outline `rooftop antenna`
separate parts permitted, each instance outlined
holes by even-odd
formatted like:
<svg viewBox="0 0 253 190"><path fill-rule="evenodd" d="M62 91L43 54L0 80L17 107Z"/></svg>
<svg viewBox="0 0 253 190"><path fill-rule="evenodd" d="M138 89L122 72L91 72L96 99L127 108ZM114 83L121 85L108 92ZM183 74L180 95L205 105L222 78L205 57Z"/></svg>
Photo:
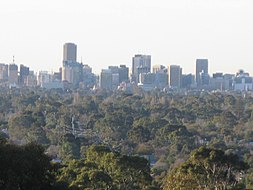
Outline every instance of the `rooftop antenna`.
<svg viewBox="0 0 253 190"><path fill-rule="evenodd" d="M13 54L13 65L15 62L15 56Z"/></svg>
<svg viewBox="0 0 253 190"><path fill-rule="evenodd" d="M82 60L82 55L81 58L81 65L83 63Z"/></svg>

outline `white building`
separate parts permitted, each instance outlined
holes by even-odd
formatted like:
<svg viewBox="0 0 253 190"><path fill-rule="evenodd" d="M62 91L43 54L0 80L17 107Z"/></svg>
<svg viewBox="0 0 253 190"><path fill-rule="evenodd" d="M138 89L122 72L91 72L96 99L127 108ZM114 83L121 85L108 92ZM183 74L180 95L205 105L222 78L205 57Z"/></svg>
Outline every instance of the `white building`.
<svg viewBox="0 0 253 190"><path fill-rule="evenodd" d="M36 81L38 81L38 85L41 87L45 86L44 85L44 84L49 83L52 81L52 75L50 74L46 71L40 71L38 76L38 80Z"/></svg>

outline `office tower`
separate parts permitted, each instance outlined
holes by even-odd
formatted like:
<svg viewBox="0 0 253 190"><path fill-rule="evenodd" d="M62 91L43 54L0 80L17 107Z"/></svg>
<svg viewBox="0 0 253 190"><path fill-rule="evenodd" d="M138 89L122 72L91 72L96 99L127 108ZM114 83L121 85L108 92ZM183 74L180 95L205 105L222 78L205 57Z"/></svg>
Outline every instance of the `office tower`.
<svg viewBox="0 0 253 190"><path fill-rule="evenodd" d="M69 64L67 64L63 65L62 72L62 80L65 81L66 81L76 86L77 85L82 81L83 75L83 65L77 62Z"/></svg>
<svg viewBox="0 0 253 190"><path fill-rule="evenodd" d="M20 67L19 82L19 83L21 86L24 85L24 81L25 77L29 75L29 67L27 67L21 64Z"/></svg>
<svg viewBox="0 0 253 190"><path fill-rule="evenodd" d="M8 79L8 65L6 64L0 64L0 81L7 81Z"/></svg>
<svg viewBox="0 0 253 190"><path fill-rule="evenodd" d="M208 85L208 76L207 78L208 74L208 59L197 59L196 62L196 82L197 86ZM203 78L204 80L204 81L202 80Z"/></svg>
<svg viewBox="0 0 253 190"><path fill-rule="evenodd" d="M182 88L186 89L190 89L194 83L194 75L190 74L186 74L188 75L182 75L182 81L181 85L182 83Z"/></svg>
<svg viewBox="0 0 253 190"><path fill-rule="evenodd" d="M63 61L67 61L76 62L77 52L77 48L76 44L72 43L66 43L64 44L63 53Z"/></svg>
<svg viewBox="0 0 253 190"><path fill-rule="evenodd" d="M24 85L28 87L35 87L37 85L37 81L36 76L33 71L29 71L29 75L24 78Z"/></svg>
<svg viewBox="0 0 253 190"><path fill-rule="evenodd" d="M112 75L112 88L115 89L116 89L119 84L119 67L117 66L110 66L107 68L111 71Z"/></svg>
<svg viewBox="0 0 253 190"><path fill-rule="evenodd" d="M132 59L132 81L136 83L136 84L140 82L139 77L141 73L147 73L151 72L151 56L149 55L135 55Z"/></svg>
<svg viewBox="0 0 253 190"><path fill-rule="evenodd" d="M180 66L176 65L170 65L168 68L168 74L169 84L171 88L181 88L182 68Z"/></svg>
<svg viewBox="0 0 253 190"><path fill-rule="evenodd" d="M93 88L95 85L96 87L97 79L96 75L92 73L92 69L89 65L85 64L84 66L83 64L83 88Z"/></svg>
<svg viewBox="0 0 253 190"><path fill-rule="evenodd" d="M112 71L109 69L102 69L99 80L101 90L102 89L106 89L111 90L112 88Z"/></svg>
<svg viewBox="0 0 253 190"><path fill-rule="evenodd" d="M42 87L47 83L53 82L52 81L52 75L50 74L46 71L40 71L38 76L38 80L37 81L39 86Z"/></svg>
<svg viewBox="0 0 253 190"><path fill-rule="evenodd" d="M10 85L14 85L14 86L18 84L18 67L17 65L13 63L14 64L9 64L8 71L8 81Z"/></svg>
<svg viewBox="0 0 253 190"><path fill-rule="evenodd" d="M62 81L66 81L70 83L75 86L78 86L81 81L82 81L83 77L83 64L76 61L77 50L77 46L75 44L71 43L65 43L63 49L63 58L62 77Z"/></svg>
<svg viewBox="0 0 253 190"><path fill-rule="evenodd" d="M243 71L244 70L240 70L236 73L236 77L235 75L233 82L233 86L235 91L250 91L248 90L252 91L253 89L253 78L248 75L250 74Z"/></svg>
<svg viewBox="0 0 253 190"><path fill-rule="evenodd" d="M127 65L120 65L119 70L119 83L124 82L125 82L129 81L129 68L125 66Z"/></svg>
<svg viewBox="0 0 253 190"><path fill-rule="evenodd" d="M163 89L167 87L168 85L168 76L167 72L162 72L163 70L161 71L160 71L156 73L155 74L156 78L155 79L155 87L160 88L158 89ZM167 69L163 69L165 70Z"/></svg>
<svg viewBox="0 0 253 190"><path fill-rule="evenodd" d="M61 69L60 67L58 72L54 72L52 78L53 81L62 81L62 67Z"/></svg>

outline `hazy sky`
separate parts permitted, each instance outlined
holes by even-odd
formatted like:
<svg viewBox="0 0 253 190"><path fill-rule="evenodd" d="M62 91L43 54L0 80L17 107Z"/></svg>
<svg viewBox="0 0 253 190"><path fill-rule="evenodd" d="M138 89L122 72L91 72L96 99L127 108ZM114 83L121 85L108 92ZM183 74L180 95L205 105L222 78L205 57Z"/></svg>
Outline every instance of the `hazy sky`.
<svg viewBox="0 0 253 190"><path fill-rule="evenodd" d="M0 63L11 63L13 54L17 63L27 65L35 71L41 70L56 71L62 64L63 43L68 42L73 42L77 44L78 50L78 59L90 65L96 73L100 72L101 68L105 68L109 65L118 65L124 63L131 67L131 56L139 53L152 55L152 65L157 64L167 65L172 64L179 64L183 69L183 73L195 72L195 58L209 58L209 72L221 71L235 73L240 67L253 74L253 0L0 0Z"/></svg>

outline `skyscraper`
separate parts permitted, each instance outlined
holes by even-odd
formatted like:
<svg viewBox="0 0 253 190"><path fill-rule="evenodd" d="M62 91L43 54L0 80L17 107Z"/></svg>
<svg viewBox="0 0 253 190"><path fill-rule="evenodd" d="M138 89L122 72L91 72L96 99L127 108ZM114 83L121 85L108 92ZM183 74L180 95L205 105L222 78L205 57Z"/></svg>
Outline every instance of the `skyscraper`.
<svg viewBox="0 0 253 190"><path fill-rule="evenodd" d="M65 43L63 49L63 60L62 75L62 79L63 81L67 81L72 84L76 86L82 81L83 75L83 64L76 61L77 50L77 46L73 43Z"/></svg>
<svg viewBox="0 0 253 190"><path fill-rule="evenodd" d="M21 63L20 68L19 83L21 86L24 85L25 76L26 78L29 74L29 67L25 66L22 64Z"/></svg>
<svg viewBox="0 0 253 190"><path fill-rule="evenodd" d="M134 83L138 83L140 82L139 77L141 73L147 73L151 72L151 56L149 55L135 55L132 59L132 81L136 82Z"/></svg>
<svg viewBox="0 0 253 190"><path fill-rule="evenodd" d="M66 43L64 44L63 53L63 61L69 61L76 62L77 52L77 48L76 44L72 43Z"/></svg>
<svg viewBox="0 0 253 190"><path fill-rule="evenodd" d="M0 81L7 81L8 79L8 66L9 65L5 64L0 63Z"/></svg>
<svg viewBox="0 0 253 190"><path fill-rule="evenodd" d="M203 76L207 76L208 74L208 59L197 59L196 62L196 82L197 86L199 86L203 85L203 81L200 79L204 77L200 77Z"/></svg>
<svg viewBox="0 0 253 190"><path fill-rule="evenodd" d="M14 85L14 86L18 84L18 67L17 65L13 63L14 64L9 64L8 71L8 81L10 85Z"/></svg>
<svg viewBox="0 0 253 190"><path fill-rule="evenodd" d="M124 82L125 82L129 81L129 68L125 66L127 65L120 65L119 70L119 83Z"/></svg>
<svg viewBox="0 0 253 190"><path fill-rule="evenodd" d="M168 73L169 77L168 75L169 83L170 87L175 88L181 88L182 72L182 68L180 66L176 65L170 65L168 68Z"/></svg>
<svg viewBox="0 0 253 190"><path fill-rule="evenodd" d="M100 88L102 89L106 89L111 90L112 88L112 73L111 69L102 69L99 80L100 84Z"/></svg>

